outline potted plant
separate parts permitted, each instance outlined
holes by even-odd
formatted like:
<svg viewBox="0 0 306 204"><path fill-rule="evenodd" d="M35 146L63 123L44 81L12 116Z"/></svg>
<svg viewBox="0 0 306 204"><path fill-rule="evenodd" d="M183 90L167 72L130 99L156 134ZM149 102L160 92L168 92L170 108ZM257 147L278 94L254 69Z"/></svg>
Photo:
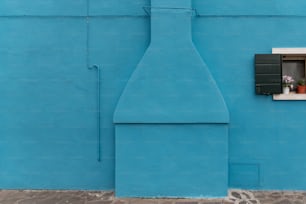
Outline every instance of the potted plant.
<svg viewBox="0 0 306 204"><path fill-rule="evenodd" d="M292 77L292 76L287 75L283 75L282 80L283 84L282 82L283 86L283 93L285 94L289 94L290 90L290 88L292 88L294 80Z"/></svg>
<svg viewBox="0 0 306 204"><path fill-rule="evenodd" d="M297 92L298 93L306 93L306 83L305 79L301 79L298 81Z"/></svg>

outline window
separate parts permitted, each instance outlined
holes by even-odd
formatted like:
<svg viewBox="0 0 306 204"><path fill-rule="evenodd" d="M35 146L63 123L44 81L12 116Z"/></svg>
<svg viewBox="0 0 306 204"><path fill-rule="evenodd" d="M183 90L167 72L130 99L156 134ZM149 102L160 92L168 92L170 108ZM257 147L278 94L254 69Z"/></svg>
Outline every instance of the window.
<svg viewBox="0 0 306 204"><path fill-rule="evenodd" d="M292 76L294 80L295 80L293 84L295 88L297 86L297 82L302 79L305 79L305 63L306 55L300 55L290 54L288 55L283 55L282 58L282 74L285 75Z"/></svg>
<svg viewBox="0 0 306 204"><path fill-rule="evenodd" d="M273 95L273 100L306 100L306 94L297 94L295 91L298 84L296 83L299 81L306 78L306 48L273 48L272 53L274 54L255 54L255 90L256 94L261 95ZM290 94L282 94L283 90L282 91L283 86L282 79L284 75L291 76L295 80L292 86Z"/></svg>

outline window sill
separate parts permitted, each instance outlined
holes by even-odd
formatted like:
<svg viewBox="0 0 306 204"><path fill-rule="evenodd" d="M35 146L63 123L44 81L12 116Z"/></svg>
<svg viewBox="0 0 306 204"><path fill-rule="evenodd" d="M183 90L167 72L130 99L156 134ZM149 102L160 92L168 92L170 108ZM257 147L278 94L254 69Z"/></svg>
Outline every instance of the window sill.
<svg viewBox="0 0 306 204"><path fill-rule="evenodd" d="M298 94L294 92L290 92L289 94L274 94L273 96L273 100L306 100L306 94Z"/></svg>

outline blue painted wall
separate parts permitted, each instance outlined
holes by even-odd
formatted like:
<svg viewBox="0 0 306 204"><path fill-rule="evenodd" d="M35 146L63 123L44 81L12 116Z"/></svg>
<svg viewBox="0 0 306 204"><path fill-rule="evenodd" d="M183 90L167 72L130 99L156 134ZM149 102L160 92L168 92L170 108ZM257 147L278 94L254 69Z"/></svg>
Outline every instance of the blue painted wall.
<svg viewBox="0 0 306 204"><path fill-rule="evenodd" d="M258 14L261 8L276 6L276 4L263 4L252 11L247 14L241 9L234 13L220 14L216 11L195 19L193 37L196 45L209 67L219 86L227 104L231 118L229 136L229 186L237 188L266 189L294 189L305 190L305 144L306 140L303 136L306 129L304 125L305 101L274 101L268 96L255 96L254 91L254 53L271 53L271 47L306 47L306 41L304 37L306 33L305 26L305 16L300 16L299 8L296 8L297 15L287 15L286 2L277 5L277 9L271 10L270 14ZM220 3L219 9L223 8ZM293 5L289 5L292 10Z"/></svg>
<svg viewBox="0 0 306 204"><path fill-rule="evenodd" d="M59 2L54 0L42 1L28 1L12 0L0 2L0 62L1 66L0 79L0 92L2 96L0 103L0 188L11 189L114 189L114 131L112 120L114 107L128 78L141 57L149 42L148 25L148 16L134 17L139 10L144 14L142 7L137 5L122 4L122 9L117 10L116 2L87 1L83 0L67 0ZM101 162L97 162L97 129L96 72L86 69L93 64L103 65L101 89L102 113L100 128L102 133L101 140ZM113 7L113 16L103 16L109 14L95 14L95 9L101 10ZM134 12L131 17L118 17L116 12L123 14L127 10Z"/></svg>
<svg viewBox="0 0 306 204"><path fill-rule="evenodd" d="M127 124L116 124L116 197L223 197L227 195L228 168L227 164L228 158L228 131L227 124Z"/></svg>
<svg viewBox="0 0 306 204"><path fill-rule="evenodd" d="M5 0L0 2L0 137L0 188L63 189L114 189L114 138L113 113L119 97L127 81L149 44L150 38L150 20L141 7L151 4L149 0L104 0L65 0L61 1L49 0L44 1L34 0ZM304 122L305 102L272 101L271 97L254 95L254 77L253 58L255 53L271 53L271 47L306 47L306 17L303 10L306 6L306 2L302 0L292 1L239 0L235 1L217 0L193 0L193 7L197 9L199 15L193 19L193 42L208 66L221 91L229 109L231 119L229 127L229 186L237 188L272 189L306 189L305 137L306 127ZM101 146L102 162L97 162L96 91L96 73L87 69L87 65L97 64L102 66L101 100L102 118L100 126L102 131Z"/></svg>

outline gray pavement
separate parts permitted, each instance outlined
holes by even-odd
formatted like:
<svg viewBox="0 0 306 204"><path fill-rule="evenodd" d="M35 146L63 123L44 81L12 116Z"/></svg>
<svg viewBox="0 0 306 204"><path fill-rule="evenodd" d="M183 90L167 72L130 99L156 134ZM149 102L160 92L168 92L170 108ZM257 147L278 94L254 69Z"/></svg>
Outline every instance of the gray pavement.
<svg viewBox="0 0 306 204"><path fill-rule="evenodd" d="M127 199L123 199L115 198L113 192L107 191L36 191L26 190L22 191L14 190L0 190L0 204L306 204L306 191L256 191L234 190L229 191L228 197L221 199L143 199L139 198Z"/></svg>

